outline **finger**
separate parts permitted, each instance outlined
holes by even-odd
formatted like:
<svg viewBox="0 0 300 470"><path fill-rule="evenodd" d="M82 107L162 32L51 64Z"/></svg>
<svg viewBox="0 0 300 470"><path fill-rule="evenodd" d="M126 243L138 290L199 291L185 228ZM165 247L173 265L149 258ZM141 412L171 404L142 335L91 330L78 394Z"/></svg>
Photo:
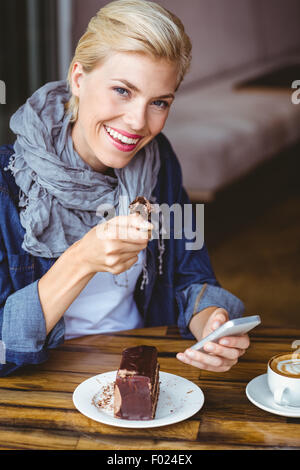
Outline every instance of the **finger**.
<svg viewBox="0 0 300 470"><path fill-rule="evenodd" d="M227 347L231 347L241 349L246 349L248 348L250 344L250 340L248 335L246 334L244 335L223 337L223 338L219 340L219 344L223 345Z"/></svg>
<svg viewBox="0 0 300 470"><path fill-rule="evenodd" d="M134 253L126 253L122 255L121 255L117 258L116 263L117 266L121 266L124 265L133 260L136 262L138 261L138 253L136 252L132 252Z"/></svg>
<svg viewBox="0 0 300 470"><path fill-rule="evenodd" d="M106 230L114 230L117 226L120 230L124 229L125 231L126 227L129 227L134 228L138 230L142 230L148 232L146 231L154 229L153 225L138 214L131 214L133 215L125 216L118 216L111 219L108 222L100 224L101 225L107 224L107 226Z"/></svg>
<svg viewBox="0 0 300 470"><path fill-rule="evenodd" d="M133 242L139 243L143 242L148 241L149 237L147 231L137 229L136 227L129 226L125 227L118 228L118 238L129 242L130 243L135 243Z"/></svg>
<svg viewBox="0 0 300 470"><path fill-rule="evenodd" d="M138 260L138 256L134 256L122 262L120 262L114 266L110 267L109 270L112 274L120 274L126 271L132 267Z"/></svg>
<svg viewBox="0 0 300 470"><path fill-rule="evenodd" d="M201 351L197 351L189 349L187 349L184 353L184 357L186 360L186 362L192 364L192 362L196 362L201 364L206 368L217 368L221 366L222 364L222 358L220 358L214 355L210 355L205 353Z"/></svg>
<svg viewBox="0 0 300 470"><path fill-rule="evenodd" d="M146 220L141 216L138 214L133 214L129 216L127 216L127 222L130 226L134 227L139 230L142 230L147 232L149 230L153 230L154 227L153 224Z"/></svg>
<svg viewBox="0 0 300 470"><path fill-rule="evenodd" d="M141 251L137 251L136 250L132 251L127 251L122 253L120 252L116 255L111 255L107 258L110 262L112 267L116 266L120 266L123 265L129 261L134 259L138 260L139 252Z"/></svg>
<svg viewBox="0 0 300 470"><path fill-rule="evenodd" d="M245 354L246 350L247 349L240 349L238 350L239 352L239 357L240 357Z"/></svg>
<svg viewBox="0 0 300 470"><path fill-rule="evenodd" d="M135 256L131 258L124 262L124 271L125 271L131 268L138 260L138 256Z"/></svg>
<svg viewBox="0 0 300 470"><path fill-rule="evenodd" d="M143 245L144 243L149 241L148 233L140 231L135 228L128 225L120 225L106 223L108 224L100 225L97 228L97 239L114 240L118 240L126 242L129 244Z"/></svg>
<svg viewBox="0 0 300 470"><path fill-rule="evenodd" d="M148 242L144 241L146 240L142 241L135 242L124 240L120 240L120 243L118 247L118 252L122 254L126 254L130 255L137 254L141 251L147 247Z"/></svg>
<svg viewBox="0 0 300 470"><path fill-rule="evenodd" d="M200 369L209 371L214 372L225 372L229 370L232 366L236 364L237 361L231 361L223 359L223 360L220 358L218 365L213 365L203 361L199 361L188 357L186 354L182 353L178 353L176 357L182 362L187 363L185 364L191 365Z"/></svg>
<svg viewBox="0 0 300 470"><path fill-rule="evenodd" d="M204 347L205 351L210 354L213 354L219 357L234 361L240 357L240 349L229 347L224 346L210 342L208 342Z"/></svg>
<svg viewBox="0 0 300 470"><path fill-rule="evenodd" d="M142 222L144 223L134 225L134 224L127 223L129 224L123 224L116 227L117 232L118 234L118 238L119 238L133 242L135 241L148 240L151 235L151 231L150 226L147 222Z"/></svg>
<svg viewBox="0 0 300 470"><path fill-rule="evenodd" d="M228 320L228 314L226 310L222 308L217 308L214 312L211 317L212 325L213 330L214 330L218 328Z"/></svg>
<svg viewBox="0 0 300 470"><path fill-rule="evenodd" d="M191 365L200 369L205 370L213 370L214 368L213 366L212 368L203 362L197 361L190 358L185 354L183 353L178 353L176 356L177 359L186 364Z"/></svg>

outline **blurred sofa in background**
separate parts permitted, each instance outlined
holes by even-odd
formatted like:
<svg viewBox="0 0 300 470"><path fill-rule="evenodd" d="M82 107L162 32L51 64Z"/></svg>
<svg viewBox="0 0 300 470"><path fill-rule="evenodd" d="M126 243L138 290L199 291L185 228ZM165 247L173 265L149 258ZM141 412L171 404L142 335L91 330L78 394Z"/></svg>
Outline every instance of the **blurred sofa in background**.
<svg viewBox="0 0 300 470"><path fill-rule="evenodd" d="M224 0L202 0L182 2L178 0L160 0L161 5L171 9L182 19L193 42L193 58L192 67L177 95L164 131L172 143L182 165L184 184L192 200L210 201L218 191L249 172L262 162L276 155L284 149L300 141L300 105L292 104L292 81L300 78L300 2L296 0Z"/></svg>
<svg viewBox="0 0 300 470"><path fill-rule="evenodd" d="M250 172L259 165L300 140L300 106L291 102L291 81L300 79L300 0L157 0L161 5L175 13L182 21L193 43L193 58L191 70L179 89L164 131L170 140L182 166L184 184L192 200L211 201L217 192ZM83 7L81 0L74 0L73 25L74 45L83 32L89 17L108 1L102 0L86 0ZM273 71L279 70L270 82L274 86L261 86L259 80L252 86L237 87L244 82ZM290 65L296 66L294 70L280 71Z"/></svg>

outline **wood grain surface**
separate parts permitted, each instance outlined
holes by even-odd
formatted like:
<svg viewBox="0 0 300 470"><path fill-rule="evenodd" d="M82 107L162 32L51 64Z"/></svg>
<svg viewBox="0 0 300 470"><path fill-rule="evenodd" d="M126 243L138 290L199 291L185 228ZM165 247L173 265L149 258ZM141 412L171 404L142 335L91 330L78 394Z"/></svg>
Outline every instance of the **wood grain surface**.
<svg viewBox="0 0 300 470"><path fill-rule="evenodd" d="M11 376L0 378L0 449L97 450L147 450L254 449L300 449L300 419L283 417L259 409L250 402L245 393L246 384L257 376L266 372L268 359L275 354L291 350L292 341L300 338L300 329L264 328L260 326L251 333L251 346L236 366L226 373L206 372L182 363L176 359L175 355L193 343L181 338L176 327L159 327L121 332L111 335L96 335L67 341L58 349L51 351L50 359L44 364L27 367ZM155 345L158 350L161 370L184 377L200 386L205 396L205 401L201 410L189 419L172 425L146 429L129 429L101 424L82 415L75 407L72 400L73 391L80 383L92 376L118 369L122 348L140 344Z"/></svg>

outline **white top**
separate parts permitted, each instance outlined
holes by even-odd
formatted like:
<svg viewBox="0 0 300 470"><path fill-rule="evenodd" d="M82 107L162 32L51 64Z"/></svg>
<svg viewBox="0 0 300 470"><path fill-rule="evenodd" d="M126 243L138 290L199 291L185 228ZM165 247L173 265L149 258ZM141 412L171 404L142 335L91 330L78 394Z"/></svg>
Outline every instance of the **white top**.
<svg viewBox="0 0 300 470"><path fill-rule="evenodd" d="M129 270L118 275L113 275L108 272L102 272L96 273L79 295L70 306L64 314L65 330L65 339L69 339L81 336L95 334L139 328L144 326L143 320L138 310L135 302L133 296L137 280L141 273L145 256L145 250L142 250L139 254L137 263L132 266ZM123 287L127 282L129 287ZM116 285L115 281L122 286Z"/></svg>

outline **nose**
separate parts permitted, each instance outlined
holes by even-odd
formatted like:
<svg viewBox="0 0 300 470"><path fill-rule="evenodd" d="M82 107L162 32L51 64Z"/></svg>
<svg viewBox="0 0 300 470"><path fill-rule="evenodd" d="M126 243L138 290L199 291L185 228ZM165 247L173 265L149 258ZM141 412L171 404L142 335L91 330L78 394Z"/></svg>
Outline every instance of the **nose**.
<svg viewBox="0 0 300 470"><path fill-rule="evenodd" d="M136 101L133 105L133 102L131 106L127 111L124 116L124 122L129 126L132 131L136 132L140 132L145 129L147 121L147 116L146 107L143 103L139 103L139 105Z"/></svg>

